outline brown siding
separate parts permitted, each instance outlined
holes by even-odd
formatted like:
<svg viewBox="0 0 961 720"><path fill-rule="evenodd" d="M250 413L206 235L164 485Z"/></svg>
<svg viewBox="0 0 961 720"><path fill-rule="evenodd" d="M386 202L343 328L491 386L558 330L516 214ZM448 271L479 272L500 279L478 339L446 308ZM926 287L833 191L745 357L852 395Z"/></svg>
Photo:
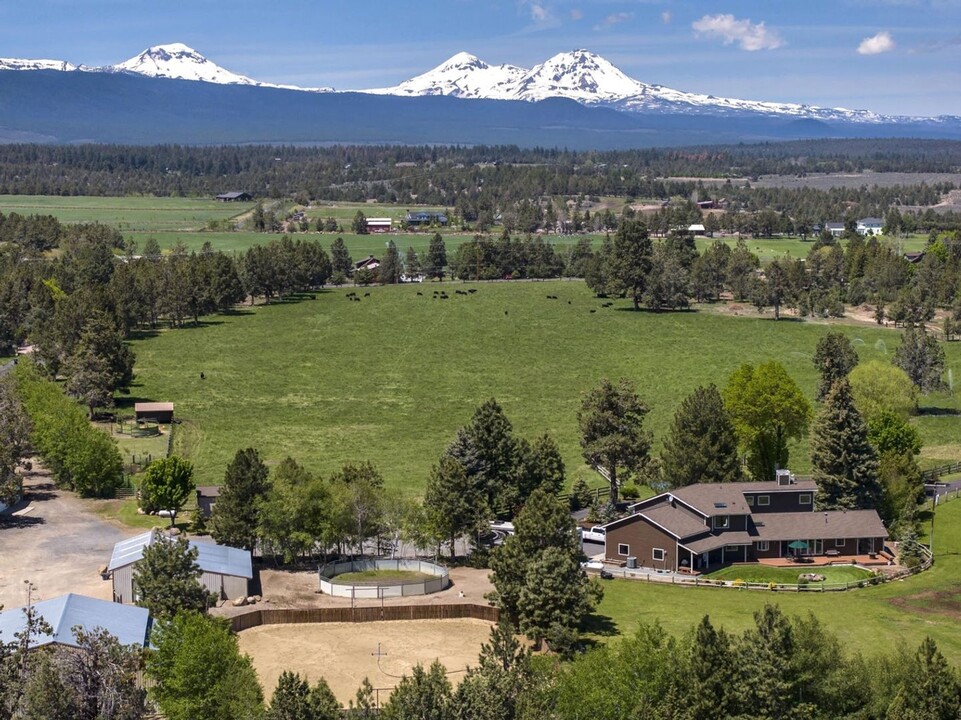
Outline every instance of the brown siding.
<svg viewBox="0 0 961 720"><path fill-rule="evenodd" d="M798 490L782 491L772 492L757 492L745 493L745 497L753 497L752 514L759 514L775 512L794 512L813 511L813 500L814 492L810 490L804 491ZM758 505L758 496L766 496L770 498L770 504L765 506ZM804 505L800 504L799 499L801 495L811 496L812 502Z"/></svg>
<svg viewBox="0 0 961 720"><path fill-rule="evenodd" d="M233 630L237 632L262 625L273 624L295 624L341 622L366 622L400 620L436 620L469 618L494 623L499 621L500 613L497 607L466 603L459 604L435 605L388 606L384 607L284 609L259 609L235 616L230 619Z"/></svg>
<svg viewBox="0 0 961 720"><path fill-rule="evenodd" d="M607 531L605 547L605 555L608 560L626 562L627 555L618 555L618 544L629 544L630 555L637 558L638 567L645 567L657 569L675 569L677 560L676 539L638 515L633 519ZM662 548L665 552L665 561L653 561L653 548Z"/></svg>

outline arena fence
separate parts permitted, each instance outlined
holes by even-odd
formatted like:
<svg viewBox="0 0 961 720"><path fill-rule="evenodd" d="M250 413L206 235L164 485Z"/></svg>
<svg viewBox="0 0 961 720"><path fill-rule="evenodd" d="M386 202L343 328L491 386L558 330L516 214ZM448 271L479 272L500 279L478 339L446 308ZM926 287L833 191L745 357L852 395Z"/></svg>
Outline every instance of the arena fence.
<svg viewBox="0 0 961 720"><path fill-rule="evenodd" d="M477 619L492 623L499 622L499 609L491 606L468 603L438 605L401 605L378 607L281 609L276 608L262 609L253 609L243 614L230 618L232 629L237 632L263 625L281 624L334 623L416 620Z"/></svg>
<svg viewBox="0 0 961 720"><path fill-rule="evenodd" d="M368 559L337 563L328 563L319 569L320 590L325 594L338 597L347 597L359 600L364 599L381 599L425 595L446 589L451 584L447 568L430 562L414 559L398 558L400 559ZM370 571L374 570L414 572L430 576L430 579L407 582L337 582L337 576L344 573Z"/></svg>

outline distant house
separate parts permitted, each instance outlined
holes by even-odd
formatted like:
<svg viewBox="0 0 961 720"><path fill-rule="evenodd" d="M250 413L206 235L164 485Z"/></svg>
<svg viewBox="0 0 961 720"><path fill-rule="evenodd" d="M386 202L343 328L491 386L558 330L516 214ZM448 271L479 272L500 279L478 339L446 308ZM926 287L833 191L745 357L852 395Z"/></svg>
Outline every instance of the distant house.
<svg viewBox="0 0 961 720"><path fill-rule="evenodd" d="M392 228L392 220L389 218L366 218L366 227L369 233L382 233L389 232Z"/></svg>
<svg viewBox="0 0 961 720"><path fill-rule="evenodd" d="M787 471L779 471L776 481L688 485L651 498L631 506L631 515L606 525L605 557L610 561L668 571L697 571L722 564L801 556L855 556L881 552L888 533L875 510L814 512L814 498L817 488L812 480L798 480Z"/></svg>
<svg viewBox="0 0 961 720"><path fill-rule="evenodd" d="M904 260L912 264L918 264L922 261L925 256L925 251L913 251L911 252L905 252L903 255Z"/></svg>
<svg viewBox="0 0 961 720"><path fill-rule="evenodd" d="M702 201L698 201L696 204L699 209L703 210L712 209L716 209L718 206L717 201L713 200L706 200Z"/></svg>
<svg viewBox="0 0 961 720"><path fill-rule="evenodd" d="M856 229L859 234L864 235L881 235L883 230L884 223L883 219L874 217L869 217L858 220Z"/></svg>
<svg viewBox="0 0 961 720"><path fill-rule="evenodd" d="M701 236L705 235L706 231L704 224L692 224L688 227L687 232L691 234Z"/></svg>
<svg viewBox="0 0 961 720"><path fill-rule="evenodd" d="M441 212L425 211L420 211L416 212L408 212L405 218L405 224L409 227L415 227L435 225L446 226L448 223L447 215Z"/></svg>
<svg viewBox="0 0 961 720"><path fill-rule="evenodd" d="M216 200L223 202L245 202L252 201L252 195L246 192L228 192L216 196Z"/></svg>
<svg viewBox="0 0 961 720"><path fill-rule="evenodd" d="M379 260L370 254L367 258L354 263L354 268L355 272L362 269L373 270L377 269L380 264Z"/></svg>
<svg viewBox="0 0 961 720"><path fill-rule="evenodd" d="M202 571L201 583L211 592L221 599L236 598L248 595L249 581L253 578L251 553L246 550L210 543L191 540L189 544L198 551L197 563ZM134 568L143 555L144 549L158 540L160 531L153 529L145 533L120 542L115 545L107 570L112 580L114 601L120 603L133 603L137 597L133 582Z"/></svg>
<svg viewBox="0 0 961 720"><path fill-rule="evenodd" d="M826 222L824 228L834 237L839 237L843 235L845 231L845 224L840 222Z"/></svg>
<svg viewBox="0 0 961 720"><path fill-rule="evenodd" d="M52 633L33 636L30 648L52 645L78 647L74 627L78 627L87 632L100 628L117 638L122 645L136 645L142 647L147 646L150 621L148 610L140 607L119 605L115 603L72 593L35 603L32 608L50 627ZM26 608L15 608L0 614L0 644L13 642L16 634L26 629Z"/></svg>
<svg viewBox="0 0 961 720"><path fill-rule="evenodd" d="M213 509L219 497L220 491L220 486L198 486L196 489L196 499L198 508L204 518L209 519L212 515Z"/></svg>
<svg viewBox="0 0 961 720"><path fill-rule="evenodd" d="M161 424L169 424L173 422L174 404L169 402L142 402L135 404L135 418L137 422L151 421Z"/></svg>

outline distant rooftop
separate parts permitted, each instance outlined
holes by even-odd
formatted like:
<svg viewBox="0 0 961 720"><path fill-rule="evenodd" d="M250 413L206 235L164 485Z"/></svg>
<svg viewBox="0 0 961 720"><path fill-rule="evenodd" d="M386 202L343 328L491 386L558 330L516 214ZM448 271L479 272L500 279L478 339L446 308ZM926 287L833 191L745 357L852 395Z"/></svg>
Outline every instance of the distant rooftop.
<svg viewBox="0 0 961 720"><path fill-rule="evenodd" d="M48 635L38 635L31 641L31 648L52 644L57 644L78 647L73 628L78 625L88 632L100 628L114 636L124 645L137 645L142 647L146 645L149 625L149 613L147 609L130 605L124 605L72 593L52 599L35 603L34 609L51 627L52 633ZM25 608L15 608L0 614L0 642L12 642L15 634L24 630L26 625Z"/></svg>

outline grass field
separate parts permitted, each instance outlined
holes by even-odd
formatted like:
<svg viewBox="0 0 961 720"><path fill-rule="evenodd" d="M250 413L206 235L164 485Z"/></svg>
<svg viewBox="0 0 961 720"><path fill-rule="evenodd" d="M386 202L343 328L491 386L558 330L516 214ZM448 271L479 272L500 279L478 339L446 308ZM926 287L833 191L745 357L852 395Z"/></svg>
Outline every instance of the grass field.
<svg viewBox="0 0 961 720"><path fill-rule="evenodd" d="M845 592L813 593L776 592L684 587L625 580L612 580L604 583L605 595L598 609L593 628L599 639L633 631L639 622L658 622L668 631L678 634L686 632L704 615L709 615L713 623L738 633L752 624L752 613L767 603L777 603L786 613L800 615L814 613L824 625L838 636L847 652L860 652L867 656L889 651L902 641L913 651L927 635L933 637L950 662L961 665L961 592L958 587L961 576L961 501L954 500L938 509L934 544L936 563L930 570L905 580Z"/></svg>
<svg viewBox="0 0 961 720"><path fill-rule="evenodd" d="M747 583L775 583L792 584L797 583L800 574L813 573L824 576L826 583L845 583L854 582L868 578L873 575L870 571L853 566L847 565L801 568L779 568L760 565L738 565L726 567L704 576L711 579L728 581L741 580Z"/></svg>
<svg viewBox="0 0 961 720"><path fill-rule="evenodd" d="M651 409L647 424L659 443L679 402L697 385L713 382L721 386L740 363L780 360L812 400L816 378L811 358L816 342L829 328L823 323L769 320L746 310L746 317L728 317L712 312L663 313L629 312L626 299L604 310L582 282L480 283L475 294L462 297L451 292L468 285L445 285L451 300L432 300L432 284L371 288L361 302L346 302L344 289L318 293L315 300L258 307L211 319L203 327L163 332L135 343L137 381L122 405L141 400L174 401L181 423L175 435L175 448L195 461L198 484L217 484L236 449L254 445L274 464L289 454L316 472L329 473L348 461L371 460L381 469L388 485L420 493L433 463L480 403L495 395L520 434L530 438L549 430L558 440L570 475L597 481L580 457L576 420L581 395L604 377L630 377ZM917 420L925 440L943 450L958 442L957 397L946 395L932 399L945 409ZM888 360L900 337L895 332L870 326L838 325L853 340L862 358ZM801 473L810 469L806 439L793 446L791 467ZM954 375L961 372L961 344L945 346Z"/></svg>
<svg viewBox="0 0 961 720"><path fill-rule="evenodd" d="M420 582L431 579L430 575L414 571L392 570L367 570L338 574L333 582L339 584L364 583L371 584L378 582L397 584L402 584Z"/></svg>

